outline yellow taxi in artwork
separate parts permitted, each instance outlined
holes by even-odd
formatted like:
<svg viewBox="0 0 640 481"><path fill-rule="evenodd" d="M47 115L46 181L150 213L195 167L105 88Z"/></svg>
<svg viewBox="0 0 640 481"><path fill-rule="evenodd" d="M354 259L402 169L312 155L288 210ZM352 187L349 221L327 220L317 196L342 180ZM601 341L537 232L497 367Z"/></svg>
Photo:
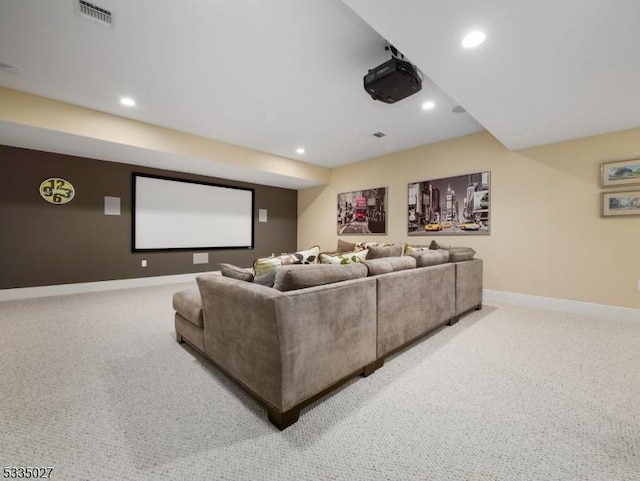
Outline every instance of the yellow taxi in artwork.
<svg viewBox="0 0 640 481"><path fill-rule="evenodd" d="M438 231L442 230L442 226L439 222L435 221L434 222L430 222L424 226L426 232L427 231Z"/></svg>
<svg viewBox="0 0 640 481"><path fill-rule="evenodd" d="M472 231L476 231L480 229L480 225L474 221L464 221L460 226L461 230Z"/></svg>

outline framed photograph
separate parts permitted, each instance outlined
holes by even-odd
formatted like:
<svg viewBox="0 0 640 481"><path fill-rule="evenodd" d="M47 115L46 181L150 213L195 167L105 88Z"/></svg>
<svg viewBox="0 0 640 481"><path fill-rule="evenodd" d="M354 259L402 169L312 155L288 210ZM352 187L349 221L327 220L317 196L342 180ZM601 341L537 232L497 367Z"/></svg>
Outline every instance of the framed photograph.
<svg viewBox="0 0 640 481"><path fill-rule="evenodd" d="M453 235L460 236L490 234L490 171L482 171L475 173L440 179L417 182L408 184L408 236Z"/></svg>
<svg viewBox="0 0 640 481"><path fill-rule="evenodd" d="M640 158L631 160L604 162L601 165L601 186L604 187L627 186L632 185L640 185Z"/></svg>
<svg viewBox="0 0 640 481"><path fill-rule="evenodd" d="M370 189L360 190L338 194L337 203L337 233L340 235L355 234L359 235L368 234L387 234L386 218L387 200L387 187L379 187Z"/></svg>
<svg viewBox="0 0 640 481"><path fill-rule="evenodd" d="M640 190L628 190L630 191L608 192L602 192L602 207L601 214L603 217L612 216L619 216L640 215Z"/></svg>

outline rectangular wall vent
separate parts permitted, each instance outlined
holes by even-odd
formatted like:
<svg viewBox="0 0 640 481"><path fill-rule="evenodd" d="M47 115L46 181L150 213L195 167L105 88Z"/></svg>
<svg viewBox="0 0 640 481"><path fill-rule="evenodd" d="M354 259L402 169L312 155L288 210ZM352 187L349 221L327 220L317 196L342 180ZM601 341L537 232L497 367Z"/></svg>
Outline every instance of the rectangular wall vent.
<svg viewBox="0 0 640 481"><path fill-rule="evenodd" d="M109 27L113 27L113 16L112 12L84 0L77 0L77 11L80 15L95 21L101 24Z"/></svg>

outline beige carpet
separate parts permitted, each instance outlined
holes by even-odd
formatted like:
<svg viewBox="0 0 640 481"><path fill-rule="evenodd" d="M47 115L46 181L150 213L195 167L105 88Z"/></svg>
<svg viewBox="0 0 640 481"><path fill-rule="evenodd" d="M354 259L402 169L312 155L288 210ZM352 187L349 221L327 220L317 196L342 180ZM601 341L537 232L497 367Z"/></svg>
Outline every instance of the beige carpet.
<svg viewBox="0 0 640 481"><path fill-rule="evenodd" d="M640 480L640 322L611 321L504 305L486 306L390 359L370 378L359 378L303 411L298 423L281 433L270 424L263 409L215 369L174 340L171 294L186 285L176 285L6 302L0 304L0 462L3 466L53 466L53 480L314 480Z"/></svg>

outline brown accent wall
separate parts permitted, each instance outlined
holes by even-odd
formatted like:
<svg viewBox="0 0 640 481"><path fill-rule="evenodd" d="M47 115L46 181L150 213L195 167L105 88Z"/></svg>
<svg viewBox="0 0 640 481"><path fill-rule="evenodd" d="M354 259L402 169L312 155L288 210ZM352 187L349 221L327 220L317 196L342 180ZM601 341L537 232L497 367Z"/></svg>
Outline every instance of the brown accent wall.
<svg viewBox="0 0 640 481"><path fill-rule="evenodd" d="M14 288L178 274L218 270L218 263L226 262L249 267L255 257L273 253L290 252L296 250L297 222L297 192L292 190L105 161L5 146L0 146L0 176L2 183L0 190L0 288ZM204 250L171 252L131 253L131 175L133 171L255 189L255 249ZM61 177L71 182L75 189L75 198L66 205L52 205L39 195L39 184L49 177ZM121 197L121 216L104 215L104 196ZM209 252L209 264L193 265L193 252ZM268 209L268 223L258 223L258 209ZM147 260L147 268L140 267L143 259Z"/></svg>

